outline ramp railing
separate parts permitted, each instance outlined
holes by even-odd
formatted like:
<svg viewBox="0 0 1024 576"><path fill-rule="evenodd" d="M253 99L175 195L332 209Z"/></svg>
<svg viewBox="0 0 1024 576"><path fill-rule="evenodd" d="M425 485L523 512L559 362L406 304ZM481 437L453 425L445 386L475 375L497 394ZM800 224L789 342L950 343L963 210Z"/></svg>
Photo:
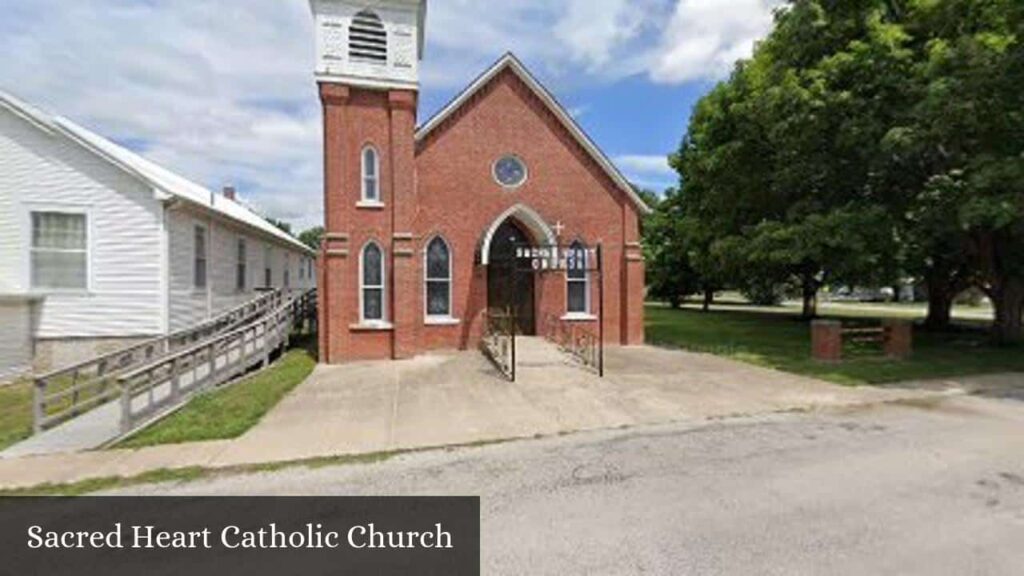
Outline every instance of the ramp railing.
<svg viewBox="0 0 1024 576"><path fill-rule="evenodd" d="M556 345L564 353L568 355L585 367L597 371L602 377L604 374L603 349L600 334L592 327L562 320L557 315L549 314L545 316L545 338Z"/></svg>
<svg viewBox="0 0 1024 576"><path fill-rule="evenodd" d="M33 409L34 432L39 433L78 416L117 397L120 392L115 385L115 379L119 374L242 325L261 315L280 307L286 296L281 290L273 290L200 324L162 336L70 366L53 371L35 378Z"/></svg>
<svg viewBox="0 0 1024 576"><path fill-rule="evenodd" d="M317 290L312 289L270 311L252 322L198 344L170 354L118 376L116 390L121 402L121 436L133 432L185 403L198 393L220 385L243 374L258 365L267 365L273 351L286 349L293 329L315 322Z"/></svg>
<svg viewBox="0 0 1024 576"><path fill-rule="evenodd" d="M516 318L510 311L485 310L484 334L481 343L481 349L485 355L506 378L513 382L516 380Z"/></svg>

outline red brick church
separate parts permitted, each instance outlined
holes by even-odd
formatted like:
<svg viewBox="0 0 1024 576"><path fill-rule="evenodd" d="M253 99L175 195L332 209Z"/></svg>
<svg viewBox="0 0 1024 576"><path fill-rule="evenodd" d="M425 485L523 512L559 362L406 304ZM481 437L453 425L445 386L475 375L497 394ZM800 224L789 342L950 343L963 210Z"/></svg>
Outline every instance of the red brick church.
<svg viewBox="0 0 1024 576"><path fill-rule="evenodd" d="M553 321L595 327L601 317L606 344L634 345L643 342L644 265L639 241L638 218L649 210L623 176L547 90L510 54L501 58L436 115L417 127L418 70L423 48L426 0L312 0L317 39L317 79L323 108L325 180L325 233L320 261L320 360L332 364L364 359L405 358L433 349L466 349L480 343L486 310L514 310L519 334L542 334ZM600 272L592 266L534 272L516 262L523 246L591 255L601 246Z"/></svg>

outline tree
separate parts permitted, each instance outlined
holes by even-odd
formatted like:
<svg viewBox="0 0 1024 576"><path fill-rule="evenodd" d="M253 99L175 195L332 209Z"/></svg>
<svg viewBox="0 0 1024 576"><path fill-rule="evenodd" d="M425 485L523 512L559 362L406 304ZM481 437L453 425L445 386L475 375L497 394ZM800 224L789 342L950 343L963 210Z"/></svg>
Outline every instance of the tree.
<svg viewBox="0 0 1024 576"><path fill-rule="evenodd" d="M678 307L686 297L697 290L697 275L688 261L684 235L684 230L679 193L675 190L667 190L664 199L654 204L654 212L645 219L642 229L646 266L646 279L650 296L666 301L674 308Z"/></svg>
<svg viewBox="0 0 1024 576"><path fill-rule="evenodd" d="M884 135L892 101L901 98L900 77L907 67L904 36L886 20L890 11L886 3L867 1L841 3L801 1L777 13L776 29L758 48L750 61L740 63L728 81L721 84L696 106L688 132L673 164L681 175L688 214L711 236L705 240L709 260L732 285L765 294L775 293L785 283L800 286L806 318L816 316L817 293L826 282L848 278L885 280L894 275L897 256L895 228L884 201L868 187L877 141Z"/></svg>
<svg viewBox="0 0 1024 576"><path fill-rule="evenodd" d="M1014 0L950 0L912 3L910 31L917 39L919 62L909 83L918 86L920 97L887 139L898 160L891 169L916 179L911 212L914 220L907 233L918 250L914 259L925 264L930 296L929 322L939 326L948 323L950 303L957 293L975 283L991 298L997 314L992 333L998 342L1018 342L1022 340L1021 313L1024 297L1024 109L1024 5Z"/></svg>
<svg viewBox="0 0 1024 576"><path fill-rule="evenodd" d="M299 234L298 239L313 250L319 251L321 247L321 241L325 231L324 226L315 226L315 227L305 230Z"/></svg>
<svg viewBox="0 0 1024 576"><path fill-rule="evenodd" d="M294 236L290 223L270 217L265 218L269 223L291 236Z"/></svg>

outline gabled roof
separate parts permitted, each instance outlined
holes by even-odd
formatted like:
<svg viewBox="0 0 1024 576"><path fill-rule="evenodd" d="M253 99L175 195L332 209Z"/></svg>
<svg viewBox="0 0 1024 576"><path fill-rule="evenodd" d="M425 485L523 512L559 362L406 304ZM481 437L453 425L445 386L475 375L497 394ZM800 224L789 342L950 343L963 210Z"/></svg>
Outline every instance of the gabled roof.
<svg viewBox="0 0 1024 576"><path fill-rule="evenodd" d="M64 137L153 188L159 193L169 197L180 199L245 226L257 229L310 254L314 253L307 246L242 205L170 171L117 144L62 117L50 115L0 90L0 108L5 108L47 133Z"/></svg>
<svg viewBox="0 0 1024 576"><path fill-rule="evenodd" d="M572 117L550 92L538 81L512 53L507 53L481 75L441 110L418 129L415 136L417 143L426 140L433 131L439 127L477 93L505 70L510 70L527 86L560 122L564 127L603 170L607 175L627 196L642 214L649 214L651 210L636 192L634 188L604 153L589 137Z"/></svg>

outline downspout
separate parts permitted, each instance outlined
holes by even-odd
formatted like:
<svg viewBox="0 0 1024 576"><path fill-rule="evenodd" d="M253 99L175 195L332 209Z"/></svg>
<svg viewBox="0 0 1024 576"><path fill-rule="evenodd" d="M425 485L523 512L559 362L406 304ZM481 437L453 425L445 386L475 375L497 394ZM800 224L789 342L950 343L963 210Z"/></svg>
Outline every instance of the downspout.
<svg viewBox="0 0 1024 576"><path fill-rule="evenodd" d="M159 234L160 238L160 277L159 281L160 289L160 330L162 336L170 333L171 298L170 273L170 232L169 227L170 213L178 204L178 199L154 188L154 197L161 203L160 224Z"/></svg>

